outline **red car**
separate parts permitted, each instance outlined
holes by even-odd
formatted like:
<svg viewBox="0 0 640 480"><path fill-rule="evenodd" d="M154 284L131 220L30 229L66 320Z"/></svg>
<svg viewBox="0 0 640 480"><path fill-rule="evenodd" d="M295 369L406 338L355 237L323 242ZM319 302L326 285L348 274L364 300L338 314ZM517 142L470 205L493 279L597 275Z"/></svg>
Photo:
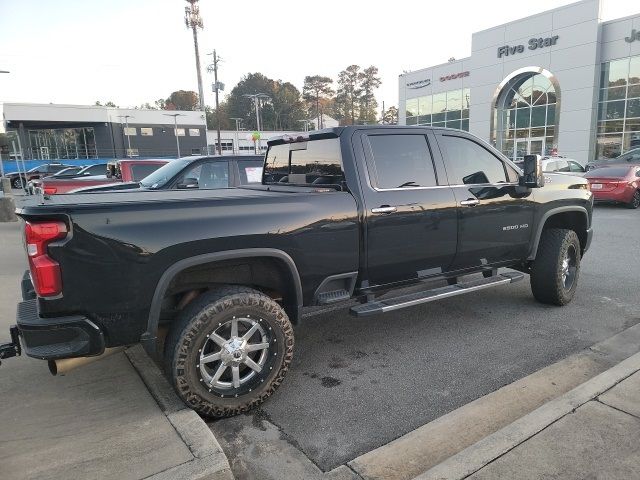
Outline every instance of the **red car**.
<svg viewBox="0 0 640 480"><path fill-rule="evenodd" d="M585 177L589 182L595 201L605 201L621 203L625 204L629 208L637 209L640 205L640 166L636 165L614 165L595 169L586 173Z"/></svg>
<svg viewBox="0 0 640 480"><path fill-rule="evenodd" d="M115 183L138 181L145 177L167 163L169 160L161 159L153 159L145 160L139 159L137 160L120 160L108 163L106 167L104 175L96 175L84 177L66 179L44 178L40 187L46 195L67 193L82 188Z"/></svg>

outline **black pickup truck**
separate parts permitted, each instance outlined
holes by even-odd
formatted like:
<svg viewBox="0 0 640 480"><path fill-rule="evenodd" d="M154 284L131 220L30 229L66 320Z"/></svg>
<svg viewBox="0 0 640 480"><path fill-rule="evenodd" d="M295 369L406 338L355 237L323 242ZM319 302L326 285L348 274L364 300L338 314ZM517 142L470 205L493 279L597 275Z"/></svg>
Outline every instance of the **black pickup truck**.
<svg viewBox="0 0 640 480"><path fill-rule="evenodd" d="M263 402L280 385L294 355L294 325L300 322L303 307L351 300L351 313L360 318L517 281L528 273L534 297L542 303L561 305L569 303L576 292L581 260L592 239L592 195L584 178L541 173L539 158L527 156L523 171L489 145L464 131L418 127L351 126L270 140L261 185L217 190L187 190L58 195L18 208L17 213L25 222L25 242L30 268L23 280L23 302L18 306L17 327L4 351L19 349L18 336L28 356L49 360L51 371L67 359L104 356L111 348L141 342L150 354L163 355L167 375L186 404L205 415L222 416L243 412ZM423 291L393 297L380 295L411 284L425 285Z"/></svg>

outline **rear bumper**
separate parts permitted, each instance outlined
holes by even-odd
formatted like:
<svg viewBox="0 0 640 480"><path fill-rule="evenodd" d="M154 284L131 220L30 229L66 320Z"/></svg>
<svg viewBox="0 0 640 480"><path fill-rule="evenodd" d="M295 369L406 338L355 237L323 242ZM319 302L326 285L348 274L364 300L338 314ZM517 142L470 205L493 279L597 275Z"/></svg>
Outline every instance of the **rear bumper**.
<svg viewBox="0 0 640 480"><path fill-rule="evenodd" d="M78 315L50 318L43 318L39 316L37 309L37 300L33 299L18 303L16 322L22 341L24 352L31 357L47 360L99 355L105 350L104 333L95 324L85 317Z"/></svg>
<svg viewBox="0 0 640 480"><path fill-rule="evenodd" d="M608 202L629 203L632 199L635 192L635 188L619 187L609 191L600 191L596 190L592 192L594 196L594 200L597 202Z"/></svg>

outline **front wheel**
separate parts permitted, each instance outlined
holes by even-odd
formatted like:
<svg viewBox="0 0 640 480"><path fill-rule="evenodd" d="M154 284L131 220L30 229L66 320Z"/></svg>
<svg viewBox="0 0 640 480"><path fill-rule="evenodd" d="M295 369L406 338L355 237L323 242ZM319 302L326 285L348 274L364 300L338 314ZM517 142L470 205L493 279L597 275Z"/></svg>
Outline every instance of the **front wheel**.
<svg viewBox="0 0 640 480"><path fill-rule="evenodd" d="M627 205L628 208L633 209L637 209L640 205L640 190L636 190L632 199Z"/></svg>
<svg viewBox="0 0 640 480"><path fill-rule="evenodd" d="M577 286L580 269L581 255L581 246L576 233L572 230L552 228L543 231L536 256L531 270L530 281L533 295L540 303L559 305L566 305L573 299Z"/></svg>
<svg viewBox="0 0 640 480"><path fill-rule="evenodd" d="M260 404L273 394L284 378L293 356L294 338L292 326L282 307L269 297L254 289L237 286L226 286L203 294L185 308L171 327L165 343L165 360L167 373L177 392L184 402L200 414L218 417L232 416L249 410Z"/></svg>
<svg viewBox="0 0 640 480"><path fill-rule="evenodd" d="M20 177L18 177L12 181L12 187L18 189L19 189L23 188L24 184L24 180Z"/></svg>

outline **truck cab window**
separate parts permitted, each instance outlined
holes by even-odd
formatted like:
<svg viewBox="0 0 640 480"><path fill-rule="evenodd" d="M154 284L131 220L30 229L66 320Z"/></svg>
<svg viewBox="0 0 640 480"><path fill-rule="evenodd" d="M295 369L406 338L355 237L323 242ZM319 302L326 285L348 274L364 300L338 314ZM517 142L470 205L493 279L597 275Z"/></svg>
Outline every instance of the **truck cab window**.
<svg viewBox="0 0 640 480"><path fill-rule="evenodd" d="M450 185L473 184L504 183L507 181L504 162L477 143L465 137L442 135L437 138L443 149L446 170Z"/></svg>
<svg viewBox="0 0 640 480"><path fill-rule="evenodd" d="M264 183L281 183L301 185L339 185L344 179L341 157L339 138L331 139L309 140L311 141L280 144L270 146L266 157L264 173Z"/></svg>
<svg viewBox="0 0 640 480"><path fill-rule="evenodd" d="M387 189L437 186L437 181L426 136L417 134L408 134L406 135L371 135L367 137L369 141L371 161L369 167L370 176L374 187L380 189Z"/></svg>

